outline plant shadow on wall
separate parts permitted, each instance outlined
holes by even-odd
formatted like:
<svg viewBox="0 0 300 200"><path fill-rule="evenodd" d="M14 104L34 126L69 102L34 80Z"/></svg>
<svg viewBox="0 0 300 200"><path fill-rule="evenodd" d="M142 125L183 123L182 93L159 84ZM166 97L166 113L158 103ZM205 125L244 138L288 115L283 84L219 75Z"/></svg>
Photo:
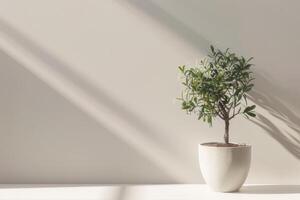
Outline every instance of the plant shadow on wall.
<svg viewBox="0 0 300 200"><path fill-rule="evenodd" d="M60 76L71 85L77 89L80 91L77 97L85 96L87 100L83 103L75 103L78 107L95 119L102 125L112 133L129 143L132 147L137 149L141 153L148 157L172 177L174 178L173 182L187 182L193 175L188 173L185 169L186 166L178 161L180 155L177 148L169 142L169 140L163 136L162 131L150 125L148 121L144 120L142 116L140 116L120 103L105 90L97 85L97 86L94 85L87 80L80 74L72 69L72 67L48 52L28 37L5 21L0 18L0 31L11 40L18 45L37 60L44 65L38 68L47 68L46 71L52 71ZM68 99L74 104L74 95L70 95ZM63 94L66 91L60 90L60 94L68 96L69 93ZM29 70L33 70L25 65ZM38 77L45 82L42 77ZM50 80L45 80L48 84ZM56 89L55 86L51 85Z"/></svg>
<svg viewBox="0 0 300 200"><path fill-rule="evenodd" d="M272 83L259 74L255 74L257 85L254 90L250 95L250 99L267 112L267 114L258 112L256 120L250 120L254 123L263 129L273 138L277 141L288 151L294 156L298 159L300 159L300 117L295 114L287 105L283 103L279 100L284 94L278 92L282 91L277 87L275 87ZM270 118L272 118L279 122L282 122L287 127L284 129L282 129L279 124L275 122Z"/></svg>
<svg viewBox="0 0 300 200"><path fill-rule="evenodd" d="M251 121L262 128L273 138L277 141L296 158L300 159L300 118L287 106L278 99L289 100L288 98L294 94L287 94L279 91L277 87L265 78L256 72L254 76L256 78L255 83L254 92L251 91L250 98L254 103L268 112L270 114L262 113L257 113L257 119ZM186 25L186 22L178 20L178 17L172 15L160 7L157 3L150 1L127 0L125 1L141 10L145 13L177 34L181 37L197 50L201 52L206 52L209 48L210 42L200 34L200 33ZM271 120L270 116L284 123L289 131L281 130L280 127ZM186 10L182 10L181 14L189 11ZM169 5L170 7L175 5ZM297 102L297 98L296 100L293 102ZM172 2L173 4L177 2Z"/></svg>

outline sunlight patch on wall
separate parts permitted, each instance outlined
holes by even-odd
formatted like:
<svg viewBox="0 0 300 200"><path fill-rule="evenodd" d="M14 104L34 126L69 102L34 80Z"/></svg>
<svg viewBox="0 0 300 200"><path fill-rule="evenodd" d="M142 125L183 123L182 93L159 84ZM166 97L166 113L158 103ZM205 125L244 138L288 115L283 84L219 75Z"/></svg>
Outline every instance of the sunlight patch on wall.
<svg viewBox="0 0 300 200"><path fill-rule="evenodd" d="M76 80L69 80L66 74L61 74L59 68L69 68L69 66L47 52L32 41L9 25L2 21L1 23L0 42L1 49L18 61L28 70L34 74L39 78L48 84L71 102L80 108L86 113L94 118L99 123L123 140L129 144L138 151L152 160L155 164L163 169L167 173L178 180L178 182L187 182L192 175L185 169L184 164L180 163L169 153L148 138L141 134L134 126L124 119L111 111L108 107L104 105L96 98L91 94L86 92ZM70 71L73 69L66 69ZM90 80L84 80L88 82Z"/></svg>

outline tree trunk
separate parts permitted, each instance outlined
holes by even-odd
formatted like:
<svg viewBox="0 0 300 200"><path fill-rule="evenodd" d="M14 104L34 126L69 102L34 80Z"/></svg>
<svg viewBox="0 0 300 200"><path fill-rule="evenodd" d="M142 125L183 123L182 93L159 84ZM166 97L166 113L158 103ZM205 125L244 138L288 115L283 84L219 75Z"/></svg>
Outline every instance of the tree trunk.
<svg viewBox="0 0 300 200"><path fill-rule="evenodd" d="M224 140L227 145L229 142L229 121L227 118L225 121L225 129Z"/></svg>

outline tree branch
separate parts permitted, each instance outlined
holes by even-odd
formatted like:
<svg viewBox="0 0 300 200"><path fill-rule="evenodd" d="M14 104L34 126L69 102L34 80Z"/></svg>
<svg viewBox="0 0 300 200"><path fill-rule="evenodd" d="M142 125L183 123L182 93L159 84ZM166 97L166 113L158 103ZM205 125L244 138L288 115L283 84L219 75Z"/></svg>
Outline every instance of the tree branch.
<svg viewBox="0 0 300 200"><path fill-rule="evenodd" d="M240 113L241 109L240 107L237 113L233 113L231 117L229 117L229 121L230 120Z"/></svg>
<svg viewBox="0 0 300 200"><path fill-rule="evenodd" d="M220 106L220 109L223 116L223 118L225 121L227 117L228 119L228 114L222 102L220 101L218 105Z"/></svg>
<svg viewBox="0 0 300 200"><path fill-rule="evenodd" d="M217 114L220 118L224 120L225 119L223 115L221 115L218 111Z"/></svg>

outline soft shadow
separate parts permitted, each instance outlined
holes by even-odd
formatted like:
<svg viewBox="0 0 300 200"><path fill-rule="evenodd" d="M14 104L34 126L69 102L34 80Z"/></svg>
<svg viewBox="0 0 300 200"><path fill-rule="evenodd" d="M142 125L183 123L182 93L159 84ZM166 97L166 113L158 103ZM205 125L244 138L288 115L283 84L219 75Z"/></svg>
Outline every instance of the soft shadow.
<svg viewBox="0 0 300 200"><path fill-rule="evenodd" d="M250 194L296 194L300 193L300 185L255 185L251 186L244 186L240 189L239 193Z"/></svg>
<svg viewBox="0 0 300 200"><path fill-rule="evenodd" d="M136 7L140 9L145 13L156 20L158 22L166 26L176 34L188 41L190 45L191 45L197 50L203 53L207 53L208 50L211 43L211 42L188 26L187 25L176 18L150 0L145 1L135 0L128 0L124 1L127 2ZM120 3L125 3L121 1L120 1Z"/></svg>
<svg viewBox="0 0 300 200"><path fill-rule="evenodd" d="M265 130L270 136L276 140L295 157L300 159L300 118L289 107L285 105L283 100L293 95L294 94L287 94L280 90L272 83L258 74L256 74L257 83L255 86L256 90L250 94L250 97L253 102L267 111L275 118L285 123L291 131L282 131L277 124L272 121L266 115L259 113L258 114L257 120L251 120L256 124ZM35 55L48 64L59 73L66 77L69 80L80 86L83 90L91 94L100 102L105 105L115 113L131 124L133 124L140 133L144 133L146 135L150 134L152 137L147 139L156 141L154 142L159 144L170 149L172 145L166 141L162 142L161 134L138 116L138 115L127 109L119 103L104 90L94 86L82 78L82 76L73 70L63 62L54 56L45 51L33 42L4 22L0 20L0 26L2 30L12 37L19 43L24 46ZM210 42L188 26L183 22L177 19L151 1L126 0L131 4L141 9L147 14L172 30L184 39L191 45L201 52L206 52L210 43ZM293 103L298 101L294 99ZM173 150L177 148L174 146Z"/></svg>
<svg viewBox="0 0 300 200"><path fill-rule="evenodd" d="M0 189L16 189L33 188L65 188L86 187L96 187L100 185L92 184L1 184L0 187ZM111 185L109 185L102 185L100 186L107 187Z"/></svg>
<svg viewBox="0 0 300 200"><path fill-rule="evenodd" d="M283 89L279 89L279 87L264 77L259 73L255 73L255 90L250 94L250 98L253 102L267 111L274 117L286 124L289 130L290 131L283 131L273 122L266 116L264 114L258 113L257 119L251 121L253 122L262 128L273 138L277 141L294 156L300 160L300 118L287 106L283 102L289 102L295 105L299 104L299 97ZM206 52L210 43L210 42L195 30L189 27L187 22L181 21L175 16L170 14L154 2L150 1L128 0L125 1L138 8L158 22L164 25L187 41L192 46L201 52ZM183 9L182 13L187 11ZM170 3L169 7L173 6Z"/></svg>
<svg viewBox="0 0 300 200"><path fill-rule="evenodd" d="M40 79L15 59L0 50L0 59L2 67L0 67L0 89L2 93L1 100L2 104L1 108L2 114L1 138L0 147L8 151L1 151L0 157L4 159L0 172L0 188L60 187L65 186L76 187L77 182L81 186L92 186L83 183L93 184L150 183L155 182L159 183L178 182L175 176L170 175L168 170L161 165L126 141L119 137L117 133L107 128L105 124L87 114L54 89ZM126 160L126 171L114 166L123 166ZM144 172L136 171L136 166L144 170ZM9 159L13 153L15 159ZM20 185L10 184L11 183L20 183ZM137 176L131 175L137 172ZM54 183L60 185L48 185ZM11 127L15 128L11 132Z"/></svg>
<svg viewBox="0 0 300 200"><path fill-rule="evenodd" d="M159 150L169 156L161 159L162 160L166 160L174 158L176 156L182 156L177 147L173 144L172 144L168 138L164 138L164 135L161 130L156 129L153 125L146 121L142 117L128 109L120 103L105 90L98 85L96 86L86 79L80 74L72 69L72 67L54 55L45 50L38 44L29 38L23 33L16 29L4 20L0 19L0 31L12 38L14 42L20 45L46 65L50 70L54 71L79 88L94 99L101 105L110 110L114 115L123 120L125 123L130 125L143 139L149 143L154 145L157 149L152 149L146 146L142 148L149 148L149 152L152 151ZM171 171L170 168L177 168L182 165L174 159L173 164L168 164L168 171ZM165 154L157 154L152 156L158 158L163 156ZM104 123L102 125L109 129ZM182 170L180 173L187 173ZM175 174L179 174L178 170ZM164 163L158 163L162 165ZM109 130L111 132L115 131ZM177 180L181 182L182 180Z"/></svg>
<svg viewBox="0 0 300 200"><path fill-rule="evenodd" d="M154 130L149 123L143 120L141 116L139 116L119 103L112 97L108 93L108 92L101 88L97 84L97 87L85 79L84 79L82 75L72 69L72 67L55 56L46 51L41 47L33 41L4 21L0 19L0 30L6 33L27 50L49 66L53 70L64 77L69 81L80 87L82 90L91 95L98 100L99 103L103 104L125 120L136 127L142 133L152 133L151 138L155 138L159 143L159 135L158 131Z"/></svg>
<svg viewBox="0 0 300 200"><path fill-rule="evenodd" d="M280 129L280 125L275 122L271 121L268 117L263 114L258 112L257 115L256 120L250 120L254 123L265 130L269 135L277 141L288 151L296 158L300 159L300 117L292 110L287 105L281 102L288 100L281 98L284 97L286 98L290 96L283 93L279 87L275 87L266 79L260 75L256 74L255 76L259 84L254 91L250 93L250 98L254 103L268 112L271 116L284 123L288 128L284 130Z"/></svg>
<svg viewBox="0 0 300 200"><path fill-rule="evenodd" d="M125 186L120 186L119 188L119 192L117 197L116 200L126 200L127 190Z"/></svg>
<svg viewBox="0 0 300 200"><path fill-rule="evenodd" d="M25 192L25 194L38 194L42 199L43 192L45 196L50 189L50 191L54 191L57 189L61 191L63 190L67 191L71 188L75 195L78 194L78 190L79 188L79 193L86 190L89 194L88 190L93 189L93 193L97 192L97 196L102 197L102 195L108 199L121 200L126 200L127 198L127 189L125 185L17 185L11 184L13 185L8 185L0 186L0 192L7 191L14 191L17 199L18 193L21 194ZM29 197L24 197L25 200ZM66 192L67 195L69 193L67 192ZM69 199L68 197L65 198Z"/></svg>

